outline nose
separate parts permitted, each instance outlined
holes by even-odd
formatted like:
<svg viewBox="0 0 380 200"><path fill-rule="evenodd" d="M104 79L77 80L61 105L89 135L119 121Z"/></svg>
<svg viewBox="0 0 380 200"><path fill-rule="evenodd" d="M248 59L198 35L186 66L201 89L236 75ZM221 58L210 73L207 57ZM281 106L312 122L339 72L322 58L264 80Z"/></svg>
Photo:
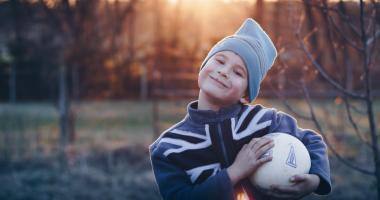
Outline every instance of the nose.
<svg viewBox="0 0 380 200"><path fill-rule="evenodd" d="M217 73L223 77L226 78L228 78L228 74L226 70L226 67L224 67L219 69L218 69Z"/></svg>

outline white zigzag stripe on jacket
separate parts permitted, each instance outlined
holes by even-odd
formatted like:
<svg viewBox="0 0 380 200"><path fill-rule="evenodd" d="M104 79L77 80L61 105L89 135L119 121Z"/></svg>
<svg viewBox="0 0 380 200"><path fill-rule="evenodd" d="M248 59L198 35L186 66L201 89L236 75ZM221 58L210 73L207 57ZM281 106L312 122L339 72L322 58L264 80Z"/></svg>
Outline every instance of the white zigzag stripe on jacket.
<svg viewBox="0 0 380 200"><path fill-rule="evenodd" d="M192 183L194 183L202 173L202 172L206 170L213 169L213 171L212 175L208 176L210 177L214 176L220 169L220 164L218 163L214 163L212 164L206 165L194 168L190 170L187 170L186 172L190 177Z"/></svg>
<svg viewBox="0 0 380 200"><path fill-rule="evenodd" d="M163 153L166 157L172 153L180 153L184 151L189 150L200 149L205 148L211 145L211 139L209 130L209 126L207 123L205 126L206 135L204 136L199 134L186 131L182 131L177 129L172 130L171 132L176 134L199 138L204 140L203 142L197 143L196 144L180 139L166 138L162 138L159 143L167 143L179 146L179 148L172 148L167 150Z"/></svg>
<svg viewBox="0 0 380 200"><path fill-rule="evenodd" d="M258 122L263 116L266 112L270 110L271 109L264 108L257 113L250 122L248 126L242 131L238 133L237 132L241 126L243 122L247 116L252 110L255 107L248 107L241 116L236 126L235 125L236 123L234 118L231 119L231 127L234 141L235 140L239 140L252 134L266 127L271 125L272 121L273 120L270 120L259 123Z"/></svg>

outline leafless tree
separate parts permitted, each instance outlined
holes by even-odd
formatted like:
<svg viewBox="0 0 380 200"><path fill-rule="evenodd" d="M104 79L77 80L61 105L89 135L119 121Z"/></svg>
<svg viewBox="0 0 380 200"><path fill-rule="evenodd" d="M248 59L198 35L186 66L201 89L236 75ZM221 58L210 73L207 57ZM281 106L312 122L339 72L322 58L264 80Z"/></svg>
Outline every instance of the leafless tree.
<svg viewBox="0 0 380 200"><path fill-rule="evenodd" d="M21 43L22 25L22 20L20 16L20 11L21 3L16 0L11 2L12 12L13 31L14 39L16 43ZM11 103L16 103L17 85L16 79L17 75L17 64L18 60L14 60L10 65L10 71L9 82L9 102Z"/></svg>
<svg viewBox="0 0 380 200"><path fill-rule="evenodd" d="M73 125L73 119L69 118L73 116L70 109L70 100L68 96L67 77L67 66L66 62L67 48L64 47L67 45L72 45L73 37L72 37L75 24L74 25L74 20L73 11L68 0L62 0L57 3L57 10L53 10L49 8L48 3L44 1L40 1L40 4L43 8L47 17L48 23L56 25L54 27L62 34L58 35L57 40L57 45L60 47L61 51L59 54L58 63L58 71L59 77L58 81L59 91L58 101L59 119L60 134L59 141L59 151L61 166L66 166L66 156L65 151L69 140L69 136L74 133L69 133L69 130L73 131L74 129L69 127Z"/></svg>
<svg viewBox="0 0 380 200"><path fill-rule="evenodd" d="M362 166L347 158L337 148L333 143L331 136L326 134L327 130L323 123L329 123L317 116L316 107L312 100L312 94L304 80L306 79L301 78L299 84L303 93L309 109L308 114L300 113L290 106L288 106L298 117L312 121L319 132L323 135L331 153L342 163L354 170L364 174L374 176L377 181L376 185L377 189L378 199L380 199L380 156L378 140L378 134L374 110L374 103L372 74L375 69L379 67L378 58L380 54L380 47L376 45L377 41L380 36L380 23L377 19L379 15L379 2L374 1L366 2L362 0L357 1L348 5L342 1L334 3L323 0L314 1L310 0L304 0L304 11L300 18L298 23L295 28L295 35L298 46L308 61L308 67L317 71L320 78L324 80L333 89L344 105L344 112L340 117L346 116L352 132L364 146L370 149L373 165ZM368 127L364 128L359 128L358 121L354 114L360 115L361 118L365 117L368 123ZM316 23L312 10L315 9L319 14L320 21ZM349 5L350 11L346 10Z"/></svg>
<svg viewBox="0 0 380 200"><path fill-rule="evenodd" d="M162 0L155 0L153 6L154 4L154 52L155 50L154 57L153 66L151 71L151 75L153 82L152 87L153 103L152 107L153 131L153 141L158 137L160 133L159 118L159 99L157 91L160 88L162 81L161 71L160 68L162 64L165 45L164 44L165 42L162 29L163 25L163 9L164 4Z"/></svg>
<svg viewBox="0 0 380 200"><path fill-rule="evenodd" d="M253 16L256 21L261 24L265 24L264 16L264 12L265 4L263 0L256 0L256 3L254 5L253 12Z"/></svg>

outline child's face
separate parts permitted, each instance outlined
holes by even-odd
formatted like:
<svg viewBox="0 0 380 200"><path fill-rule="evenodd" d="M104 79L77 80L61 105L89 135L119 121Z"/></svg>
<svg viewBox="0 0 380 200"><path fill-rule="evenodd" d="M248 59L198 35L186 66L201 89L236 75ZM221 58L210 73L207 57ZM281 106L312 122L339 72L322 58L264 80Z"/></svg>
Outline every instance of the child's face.
<svg viewBox="0 0 380 200"><path fill-rule="evenodd" d="M248 75L247 70L243 61L238 55L231 51L222 51L217 53L209 59L202 69L199 74L198 80L198 84L202 92L215 103L222 105L230 105L236 103L244 96L247 89L247 77Z"/></svg>

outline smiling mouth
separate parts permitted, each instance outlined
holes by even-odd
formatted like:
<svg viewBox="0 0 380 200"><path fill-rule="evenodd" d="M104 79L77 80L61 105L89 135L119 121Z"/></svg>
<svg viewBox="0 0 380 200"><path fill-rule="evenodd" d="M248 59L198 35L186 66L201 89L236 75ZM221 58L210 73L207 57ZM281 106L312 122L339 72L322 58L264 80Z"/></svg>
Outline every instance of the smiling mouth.
<svg viewBox="0 0 380 200"><path fill-rule="evenodd" d="M217 78L213 77L214 76L209 75L210 78L217 82L221 85L226 88L228 88L228 86L226 85L221 81Z"/></svg>

